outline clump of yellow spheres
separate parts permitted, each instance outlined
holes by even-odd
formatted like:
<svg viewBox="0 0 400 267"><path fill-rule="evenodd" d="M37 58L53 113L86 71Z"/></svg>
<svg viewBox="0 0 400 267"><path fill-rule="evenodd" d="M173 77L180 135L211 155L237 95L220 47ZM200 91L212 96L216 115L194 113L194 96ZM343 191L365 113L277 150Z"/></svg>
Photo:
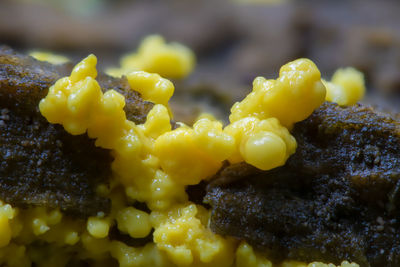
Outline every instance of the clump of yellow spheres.
<svg viewBox="0 0 400 267"><path fill-rule="evenodd" d="M137 52L124 60L144 64L134 71L122 69L132 89L138 91L143 99L155 103L145 123L138 125L127 119L124 111L125 97L113 90L102 92L96 80L97 72L96 68L97 58L92 54L76 65L70 76L61 79L49 89L49 93L39 104L40 111L49 122L61 124L71 134L87 133L90 138L96 139L96 145L111 150L114 160L112 164L114 190L101 189L112 201L112 214L88 217L85 230L80 233L70 230L64 239L74 245L79 239L86 249L94 255L108 253L117 260L121 266L175 265L184 266L273 266L269 260L256 252L245 242L239 243L233 239L215 234L208 227L210 212L203 207L190 202L185 191L186 186L195 184L214 175L226 160L233 164L244 161L262 170L269 170L283 165L296 149L296 139L289 133L293 124L305 119L329 97L338 94L337 86L341 86L343 93L349 86L354 91L362 89L356 73L338 73L331 82L336 88L321 80L321 74L313 62L307 59L298 59L283 66L276 81L259 77L254 80L252 92L242 101L233 105L230 117L230 124L226 126L211 116L202 116L191 127L180 123L177 129L171 129L171 112L168 102L174 91L174 84L163 77L182 77L190 72L193 60L186 50L179 46L168 46L160 37L150 37ZM139 248L130 247L120 242L108 240L109 231L115 224L121 232L135 238L145 237L154 229L153 242ZM176 73L165 73L167 54L176 55L176 63L185 69L176 68ZM134 201L146 202L150 212L141 211L131 206ZM48 221L38 222L38 231L47 231ZM302 263L286 261L283 266L306 266ZM8 232L4 230L3 243L9 242ZM309 266L328 266L321 263L311 263ZM341 266L357 266L344 261ZM354 97L346 97L352 101L363 94L359 94ZM6 227L9 219L5 218L2 222Z"/></svg>
<svg viewBox="0 0 400 267"><path fill-rule="evenodd" d="M119 230L135 238L144 237L154 228L154 241L158 249L165 252L171 261L180 265L190 265L196 263L224 263L229 267L234 257L235 242L212 233L207 227L208 210L198 214L200 207L188 202L184 186L194 184L215 174L225 160L233 162L245 161L261 169L269 169L283 165L289 156L295 152L296 143L287 128L279 122L283 120L286 126L305 118L325 100L325 89L320 80L320 72L310 60L302 59L289 63L283 67L278 80L264 81L258 77L254 84L253 93L232 108L231 124L225 127L211 116L204 116L198 119L192 127L182 125L176 129L171 130L168 102L174 90L173 84L159 75L140 71L128 73L126 78L133 89L139 91L144 99L156 104L149 113L144 124L138 125L126 119L124 110L125 98L113 89L103 93L96 80L97 72L96 68L97 58L92 54L75 66L70 76L61 79L49 89L49 94L40 102L39 109L49 122L62 124L67 132L74 134L88 133L89 137L96 139L96 145L113 150L114 160L112 164L114 179L125 187L126 195L132 199L146 202L153 213L149 214L127 206L113 204L115 212L108 216L98 216L90 217L87 222L87 234L84 239L90 243L88 238L106 239L112 224L116 222ZM169 215L174 209L181 215ZM297 113L290 110L293 106L298 108ZM280 101L278 106L269 103ZM307 106L302 106L307 99ZM110 246L105 243L105 250Z"/></svg>

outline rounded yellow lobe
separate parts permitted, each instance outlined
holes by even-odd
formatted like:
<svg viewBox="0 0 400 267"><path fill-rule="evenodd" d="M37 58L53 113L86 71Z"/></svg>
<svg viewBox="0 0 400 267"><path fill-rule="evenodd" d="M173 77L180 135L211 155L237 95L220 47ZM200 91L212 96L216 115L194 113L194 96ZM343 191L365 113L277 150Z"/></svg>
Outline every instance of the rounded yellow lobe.
<svg viewBox="0 0 400 267"><path fill-rule="evenodd" d="M246 141L242 150L242 154L245 161L250 164L262 170L269 170L284 164L286 160L286 146L284 141L277 135L272 132L260 132L250 137L247 141Z"/></svg>

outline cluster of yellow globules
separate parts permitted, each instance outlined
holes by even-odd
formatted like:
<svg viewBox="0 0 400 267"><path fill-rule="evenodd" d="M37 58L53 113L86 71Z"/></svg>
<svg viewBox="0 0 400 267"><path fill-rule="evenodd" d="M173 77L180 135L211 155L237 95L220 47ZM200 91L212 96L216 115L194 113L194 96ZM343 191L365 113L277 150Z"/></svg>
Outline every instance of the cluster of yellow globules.
<svg viewBox="0 0 400 267"><path fill-rule="evenodd" d="M106 71L109 75L116 76L125 75L133 71L144 71L152 73L157 73L164 77L177 79L185 77L193 70L195 63L195 55L190 49L178 43L166 43L162 37L158 35L150 35L145 38L137 49L137 52L133 52L122 57L120 61L120 68L110 68Z"/></svg>
<svg viewBox="0 0 400 267"><path fill-rule="evenodd" d="M173 263L181 265L210 264L223 264L228 266L233 263L235 242L212 233L207 226L208 211L198 212L201 207L190 203L184 190L186 185L198 183L216 172L224 160L235 162L243 160L263 169L268 169L283 165L290 154L294 153L296 144L286 127L281 125L280 119L288 125L305 118L324 101L325 93L318 69L311 61L303 59L292 62L282 68L280 78L276 81L261 82L260 78L256 80L253 93L232 109L231 124L224 128L221 122L209 117L202 117L190 127L184 125L172 131L167 103L173 92L173 84L159 75L140 72L132 72L126 76L132 88L141 92L144 99L156 102L154 108L150 111L144 124L138 125L126 119L124 108L125 102L123 96L112 90L103 93L96 79L96 59L92 54L76 66L69 77L62 78L50 88L47 97L40 102L40 111L50 122L62 124L66 130L72 134L88 133L89 137L96 139L96 145L112 150L114 161L112 165L115 179L125 186L125 194L132 199L145 202L153 212L148 214L127 206L118 207L114 215L92 217L87 220L87 232L95 238L102 239L107 237L109 229L114 222L122 232L127 232L133 237L144 237L154 228L154 241L158 249L165 252ZM298 107L295 118L289 119L292 106ZM310 100L306 106L300 105L295 101L305 101L304 98ZM261 105L265 109L260 108L259 98L263 99ZM280 101L279 105L271 105L275 101ZM297 94L285 95L293 91Z"/></svg>
<svg viewBox="0 0 400 267"><path fill-rule="evenodd" d="M153 37L148 39L138 53L131 56L132 62L147 62L147 68L139 65L134 68L160 73L153 74L142 71L124 72L132 89L138 91L144 99L155 103L144 124L138 125L126 119L124 109L125 101L123 96L112 89L103 93L96 79L96 57L91 55L78 64L69 76L61 79L49 89L49 93L40 103L40 110L49 122L62 124L67 132L74 134L87 133L89 137L96 139L96 145L111 150L114 157L112 185L123 184L123 191L99 187L99 192L112 198L112 214L90 217L87 221L86 232L71 241L77 242L80 238L86 249L95 254L108 251L123 266L138 266L174 264L184 266L232 266L273 266L269 260L255 252L248 244L214 234L208 227L209 211L188 201L184 186L195 184L215 174L225 160L234 163L245 161L265 171L283 165L296 148L296 142L289 131L293 124L308 117L326 99L326 90L319 71L313 62L304 58L288 63L281 68L278 80L269 80L259 77L254 80L252 92L242 101L233 106L229 124L225 127L211 116L202 116L190 127L182 124L172 131L170 124L171 112L167 104L174 91L174 86L170 81L161 77L181 77L189 72L193 63L191 56L179 47L165 47L163 40ZM154 227L154 244L149 244L142 248L132 248L122 243L107 239L109 228L115 224L123 232L134 238L146 237ZM180 74L163 73L165 59L171 60L177 53L181 55L175 63L184 66L186 71L179 71ZM133 201L145 201L152 213L147 213L134 208L127 202L121 199L121 193ZM307 266L303 263L287 261L282 266ZM313 263L308 266L328 266L321 263ZM342 266L357 266L343 261ZM331 81L340 85L341 78ZM151 50L161 53L147 53Z"/></svg>

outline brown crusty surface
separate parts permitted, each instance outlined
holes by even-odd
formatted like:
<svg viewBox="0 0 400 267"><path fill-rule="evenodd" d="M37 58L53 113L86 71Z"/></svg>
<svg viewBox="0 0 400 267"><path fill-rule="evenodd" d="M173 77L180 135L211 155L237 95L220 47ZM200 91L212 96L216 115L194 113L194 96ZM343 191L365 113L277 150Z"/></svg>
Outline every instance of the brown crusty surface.
<svg viewBox="0 0 400 267"><path fill-rule="evenodd" d="M338 264L343 260L355 261L362 266L400 266L400 123L391 116L379 113L368 107L359 104L351 107L340 107L332 103L325 103L306 120L295 125L292 132L298 143L297 151L284 166L271 171L260 171L246 164L228 166L221 170L213 182L208 185L205 201L212 206L211 229L218 234L233 236L245 240L273 260L278 261L286 258L304 261L320 261Z"/></svg>
<svg viewBox="0 0 400 267"><path fill-rule="evenodd" d="M48 123L38 110L38 104L41 99L46 96L49 87L58 79L69 74L72 68L72 64L54 65L36 60L31 57L19 54L6 47L0 47L0 199L17 207L42 206L50 208L59 208L69 214L84 217L95 214L100 211L108 212L110 208L110 200L99 196L95 192L97 185L108 182L111 172L110 166L112 158L108 150L99 148L94 145L94 140L90 140L86 134L75 136L70 135L59 125L53 125ZM125 110L128 118L136 123L144 123L147 113L152 107L151 103L143 101L138 93L130 89L126 79L117 79L100 74L98 79L103 91L113 89L124 95L126 99Z"/></svg>

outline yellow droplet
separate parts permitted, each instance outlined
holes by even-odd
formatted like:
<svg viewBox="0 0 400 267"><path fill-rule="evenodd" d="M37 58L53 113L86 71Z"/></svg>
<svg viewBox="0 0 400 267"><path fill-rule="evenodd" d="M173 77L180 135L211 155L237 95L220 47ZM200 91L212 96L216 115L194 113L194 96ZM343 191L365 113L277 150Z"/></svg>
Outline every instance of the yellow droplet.
<svg viewBox="0 0 400 267"><path fill-rule="evenodd" d="M241 151L243 157L246 162L262 170L269 170L284 164L286 159L286 145L284 141L277 135L271 132L259 132L252 136L245 142L244 146Z"/></svg>
<svg viewBox="0 0 400 267"><path fill-rule="evenodd" d="M93 237L98 238L103 238L107 236L109 231L110 224L108 220L104 218L93 217L89 217L89 218L87 222L87 229L88 231Z"/></svg>

